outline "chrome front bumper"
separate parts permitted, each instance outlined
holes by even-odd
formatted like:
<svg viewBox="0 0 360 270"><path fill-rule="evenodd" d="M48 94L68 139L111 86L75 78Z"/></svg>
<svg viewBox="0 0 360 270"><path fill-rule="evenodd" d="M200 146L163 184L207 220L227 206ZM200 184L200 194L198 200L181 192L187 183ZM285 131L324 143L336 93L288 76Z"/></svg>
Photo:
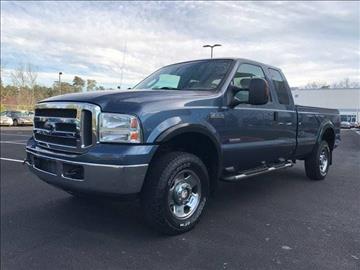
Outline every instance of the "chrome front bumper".
<svg viewBox="0 0 360 270"><path fill-rule="evenodd" d="M110 195L120 195L135 194L140 192L147 172L148 164L123 165L107 164L101 164L69 160L65 158L51 157L26 148L27 156L25 162L31 171L44 181L59 188L69 191L88 193L96 193Z"/></svg>

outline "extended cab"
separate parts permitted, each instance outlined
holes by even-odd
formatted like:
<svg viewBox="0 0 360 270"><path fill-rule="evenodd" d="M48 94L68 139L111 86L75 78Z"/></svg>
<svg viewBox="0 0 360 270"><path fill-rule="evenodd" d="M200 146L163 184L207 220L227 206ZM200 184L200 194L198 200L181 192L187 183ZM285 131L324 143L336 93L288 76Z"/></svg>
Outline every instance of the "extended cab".
<svg viewBox="0 0 360 270"><path fill-rule="evenodd" d="M287 82L281 70L275 67L244 59L207 59L174 64L159 69L128 91L104 91L71 94L53 97L38 103L35 110L33 137L29 139L26 147L27 157L25 161L32 172L45 181L74 195L86 195L95 194L116 196L138 194L141 200L145 218L154 228L169 234L177 234L191 229L197 222L207 203L210 192L215 191L218 180L239 181L247 177L289 167L297 160L304 160L306 173L309 178L315 180L325 179L332 161L333 152L340 140L340 118L337 110L299 106L295 105Z"/></svg>

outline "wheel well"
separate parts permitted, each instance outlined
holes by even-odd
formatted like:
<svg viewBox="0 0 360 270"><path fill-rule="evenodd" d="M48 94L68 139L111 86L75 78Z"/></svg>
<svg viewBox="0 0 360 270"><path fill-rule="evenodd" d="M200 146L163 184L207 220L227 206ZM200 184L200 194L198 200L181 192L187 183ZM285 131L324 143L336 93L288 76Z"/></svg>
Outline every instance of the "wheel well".
<svg viewBox="0 0 360 270"><path fill-rule="evenodd" d="M217 181L219 176L220 167L220 156L214 142L207 136L201 133L192 132L188 132L177 135L169 140L165 142L161 143L159 148L155 154L152 160L155 160L157 156L163 154L164 152L177 151L181 151L190 153L195 155L201 159L204 163L208 171L209 176L210 180L210 187L211 191L215 190L217 185Z"/></svg>
<svg viewBox="0 0 360 270"><path fill-rule="evenodd" d="M327 128L323 134L322 136L322 140L325 140L328 144L331 151L333 150L335 143L335 134L332 128Z"/></svg>

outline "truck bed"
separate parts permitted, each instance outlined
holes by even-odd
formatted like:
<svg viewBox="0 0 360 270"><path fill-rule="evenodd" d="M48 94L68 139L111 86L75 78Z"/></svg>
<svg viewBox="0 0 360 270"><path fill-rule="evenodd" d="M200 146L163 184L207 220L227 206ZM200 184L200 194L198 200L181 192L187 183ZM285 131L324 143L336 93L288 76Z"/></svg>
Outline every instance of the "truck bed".
<svg viewBox="0 0 360 270"><path fill-rule="evenodd" d="M317 142L319 136L319 132L322 132L325 126L332 126L335 131L335 140L334 149L339 144L340 140L340 118L339 111L336 109L323 108L295 105L298 115L297 138L297 144L296 155L298 159L304 157L310 153Z"/></svg>

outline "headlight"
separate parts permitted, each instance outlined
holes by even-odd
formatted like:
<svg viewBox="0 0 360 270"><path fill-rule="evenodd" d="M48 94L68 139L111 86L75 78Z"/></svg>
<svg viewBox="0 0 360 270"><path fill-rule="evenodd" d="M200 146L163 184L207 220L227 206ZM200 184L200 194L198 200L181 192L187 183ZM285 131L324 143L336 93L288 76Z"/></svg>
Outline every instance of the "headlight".
<svg viewBox="0 0 360 270"><path fill-rule="evenodd" d="M109 113L101 113L100 116L99 134L99 138L100 142L106 142L129 143L141 143L141 130L139 120L134 116L121 114Z"/></svg>

